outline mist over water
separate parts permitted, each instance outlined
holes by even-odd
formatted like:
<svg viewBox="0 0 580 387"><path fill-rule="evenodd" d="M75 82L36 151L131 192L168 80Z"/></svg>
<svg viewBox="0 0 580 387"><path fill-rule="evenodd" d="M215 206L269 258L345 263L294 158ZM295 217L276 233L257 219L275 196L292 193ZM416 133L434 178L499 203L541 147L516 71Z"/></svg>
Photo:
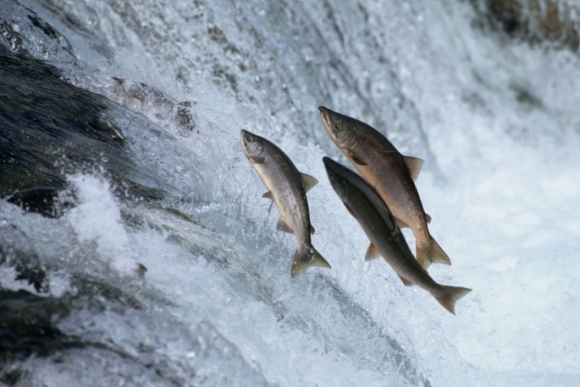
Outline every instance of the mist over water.
<svg viewBox="0 0 580 387"><path fill-rule="evenodd" d="M111 99L101 120L122 129L126 152L137 167L127 174L132 182L165 193L160 200L140 200L112 182L105 161L92 172L63 173L76 204L58 219L27 212L4 200L0 201L1 246L0 287L13 292L23 290L36 296L58 333L51 344L37 344L38 357L27 353L3 362L3 382L16 386L105 385L267 385L278 386L423 385L427 386L578 385L579 377L580 262L576 259L580 244L580 164L579 67L577 53L511 41L477 22L478 16L468 2L432 2L420 6L404 2L359 1L336 4L331 2L137 1L50 1L20 1L64 37L52 45L34 37L22 43L30 54L62 70L63 80ZM434 265L428 270L437 282L474 289L456 304L457 317L446 312L429 294L415 287L406 288L382 259L364 263L368 239L334 194L320 159L326 155L348 164L323 129L316 109L321 105L365 121L383 132L402 153L426 159L417 184L426 211L432 218L430 231L451 258L452 266ZM315 246L332 265L332 270L315 268L290 279L295 237L275 230L278 214L262 196L265 188L240 150L239 131L243 128L272 140L288 154L300 171L314 176L321 182L308 193ZM17 261L30 256L47 274L42 288L19 279ZM0 11L13 14L13 23L24 30L26 21L8 1ZM410 247L415 243L411 232L405 231ZM148 269L141 277L139 263Z"/></svg>

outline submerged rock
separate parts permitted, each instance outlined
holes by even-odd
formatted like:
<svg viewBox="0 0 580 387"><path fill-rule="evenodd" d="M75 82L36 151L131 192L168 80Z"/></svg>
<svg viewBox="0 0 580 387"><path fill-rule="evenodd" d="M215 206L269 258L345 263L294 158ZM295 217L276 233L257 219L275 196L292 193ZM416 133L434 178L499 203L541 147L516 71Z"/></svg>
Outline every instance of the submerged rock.
<svg viewBox="0 0 580 387"><path fill-rule="evenodd" d="M54 197L67 186L64 174L82 171L91 172L103 168L113 181L127 190L128 194L158 200L164 196L158 189L144 186L126 175L138 169L125 150L125 141L121 129L102 117L112 103L101 96L78 88L62 80L59 72L56 68L24 54L16 54L0 46L0 136L0 196L9 196L12 202L21 205L31 211L46 214L57 214L59 210L54 207Z"/></svg>
<svg viewBox="0 0 580 387"><path fill-rule="evenodd" d="M26 54L32 57L53 62L75 64L76 60L72 47L65 37L64 37L49 24L44 21L35 13L28 8L24 7L14 0L3 0L0 4L0 45L15 53Z"/></svg>
<svg viewBox="0 0 580 387"><path fill-rule="evenodd" d="M512 38L519 39L533 44L546 43L559 48L564 47L576 52L580 45L578 17L580 12L577 3L561 0L557 1L549 0L472 0L472 4L481 16L485 19L487 24L502 31Z"/></svg>
<svg viewBox="0 0 580 387"><path fill-rule="evenodd" d="M33 354L40 356L45 356L65 345L70 341L54 324L59 317L67 315L70 310L63 300L57 298L36 296L23 290L17 291L0 290L0 330L0 364L19 358L25 358Z"/></svg>

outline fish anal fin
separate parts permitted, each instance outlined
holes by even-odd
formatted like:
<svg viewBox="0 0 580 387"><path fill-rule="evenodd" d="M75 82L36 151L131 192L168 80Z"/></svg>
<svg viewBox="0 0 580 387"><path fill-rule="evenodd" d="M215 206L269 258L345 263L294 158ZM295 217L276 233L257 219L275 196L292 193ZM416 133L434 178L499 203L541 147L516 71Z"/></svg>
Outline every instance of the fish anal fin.
<svg viewBox="0 0 580 387"><path fill-rule="evenodd" d="M318 184L318 180L312 176L301 172L301 176L304 188L307 193L312 187L313 187Z"/></svg>
<svg viewBox="0 0 580 387"><path fill-rule="evenodd" d="M423 159L417 157L409 156L403 156L403 158L408 169L411 177L414 181L416 181L423 165L424 161Z"/></svg>
<svg viewBox="0 0 580 387"><path fill-rule="evenodd" d="M405 286L410 286L414 285L414 283L403 277L399 275L399 277Z"/></svg>
<svg viewBox="0 0 580 387"><path fill-rule="evenodd" d="M284 220L283 218L279 218L276 228L279 232L280 231L293 234L294 232L288 225Z"/></svg>
<svg viewBox="0 0 580 387"><path fill-rule="evenodd" d="M353 162L359 165L367 165L366 162L365 162L361 159L353 152L349 150L349 156Z"/></svg>
<svg viewBox="0 0 580 387"><path fill-rule="evenodd" d="M250 156L249 159L252 164L260 164L264 163L265 159L264 157L256 156Z"/></svg>
<svg viewBox="0 0 580 387"><path fill-rule="evenodd" d="M373 243L371 243L368 248L365 255L365 261L369 261L374 259L380 256L380 254L376 247Z"/></svg>
<svg viewBox="0 0 580 387"><path fill-rule="evenodd" d="M266 198L272 200L273 200L273 196L271 192L269 191L265 192L262 196L262 198Z"/></svg>

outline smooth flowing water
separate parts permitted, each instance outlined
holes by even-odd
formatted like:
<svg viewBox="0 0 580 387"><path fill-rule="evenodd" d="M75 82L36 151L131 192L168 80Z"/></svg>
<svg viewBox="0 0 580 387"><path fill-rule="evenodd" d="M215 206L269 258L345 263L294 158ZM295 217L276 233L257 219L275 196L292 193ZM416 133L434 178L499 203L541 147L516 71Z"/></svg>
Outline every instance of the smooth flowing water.
<svg viewBox="0 0 580 387"><path fill-rule="evenodd" d="M107 154L120 140L81 161L90 168L70 168L68 160L79 139L55 137L55 146L70 146L58 163L62 173L57 201L64 207L60 217L45 217L0 199L0 285L5 298L3 330L20 326L4 316L21 316L31 329L14 332L14 338L31 337L29 346L4 340L0 381L13 386L166 386L402 386L578 385L580 381L580 259L580 151L580 66L576 53L511 41L483 26L469 2L300 1L296 2L249 1L79 0L20 1L5 0L0 7L4 45L14 52L25 52L60 70L62 81L105 97L94 113L107 128L120 128L124 156L111 161ZM426 159L417 186L427 213L433 218L429 230L452 259L452 266L433 265L429 271L437 282L474 289L456 304L456 317L448 313L425 290L404 286L383 259L363 262L369 240L332 191L320 159L326 155L349 165L327 135L317 113L321 105L365 121L384 133L402 153ZM263 196L264 186L244 156L239 143L239 129L246 129L272 140L288 154L300 171L313 175L321 182L308 193L316 249L331 263L333 269L314 268L290 279L295 237L275 230L278 213ZM23 279L22 266L43 273L36 283ZM121 178L107 167L114 162L123 164ZM410 246L414 245L412 232L405 230Z"/></svg>

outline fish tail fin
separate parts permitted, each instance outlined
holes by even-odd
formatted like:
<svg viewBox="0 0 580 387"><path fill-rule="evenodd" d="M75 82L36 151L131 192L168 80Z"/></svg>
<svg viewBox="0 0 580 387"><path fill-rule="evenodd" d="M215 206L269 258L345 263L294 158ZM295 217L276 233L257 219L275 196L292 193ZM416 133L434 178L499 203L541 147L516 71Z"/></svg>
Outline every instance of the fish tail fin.
<svg viewBox="0 0 580 387"><path fill-rule="evenodd" d="M468 288L449 286L442 286L443 289L440 295L435 295L435 297L440 304L451 313L455 314L454 310L456 301L460 299L472 290Z"/></svg>
<svg viewBox="0 0 580 387"><path fill-rule="evenodd" d="M297 249L294 255L291 272L291 276L293 277L303 271L312 266L331 268L331 266L321 254L312 246L311 246L304 251L300 251L300 249Z"/></svg>
<svg viewBox="0 0 580 387"><path fill-rule="evenodd" d="M429 241L427 244L420 244L418 238L417 241L416 248L417 260L422 267L426 270L430 265L432 263L440 263L444 264L451 265L450 259L434 238L428 235Z"/></svg>

